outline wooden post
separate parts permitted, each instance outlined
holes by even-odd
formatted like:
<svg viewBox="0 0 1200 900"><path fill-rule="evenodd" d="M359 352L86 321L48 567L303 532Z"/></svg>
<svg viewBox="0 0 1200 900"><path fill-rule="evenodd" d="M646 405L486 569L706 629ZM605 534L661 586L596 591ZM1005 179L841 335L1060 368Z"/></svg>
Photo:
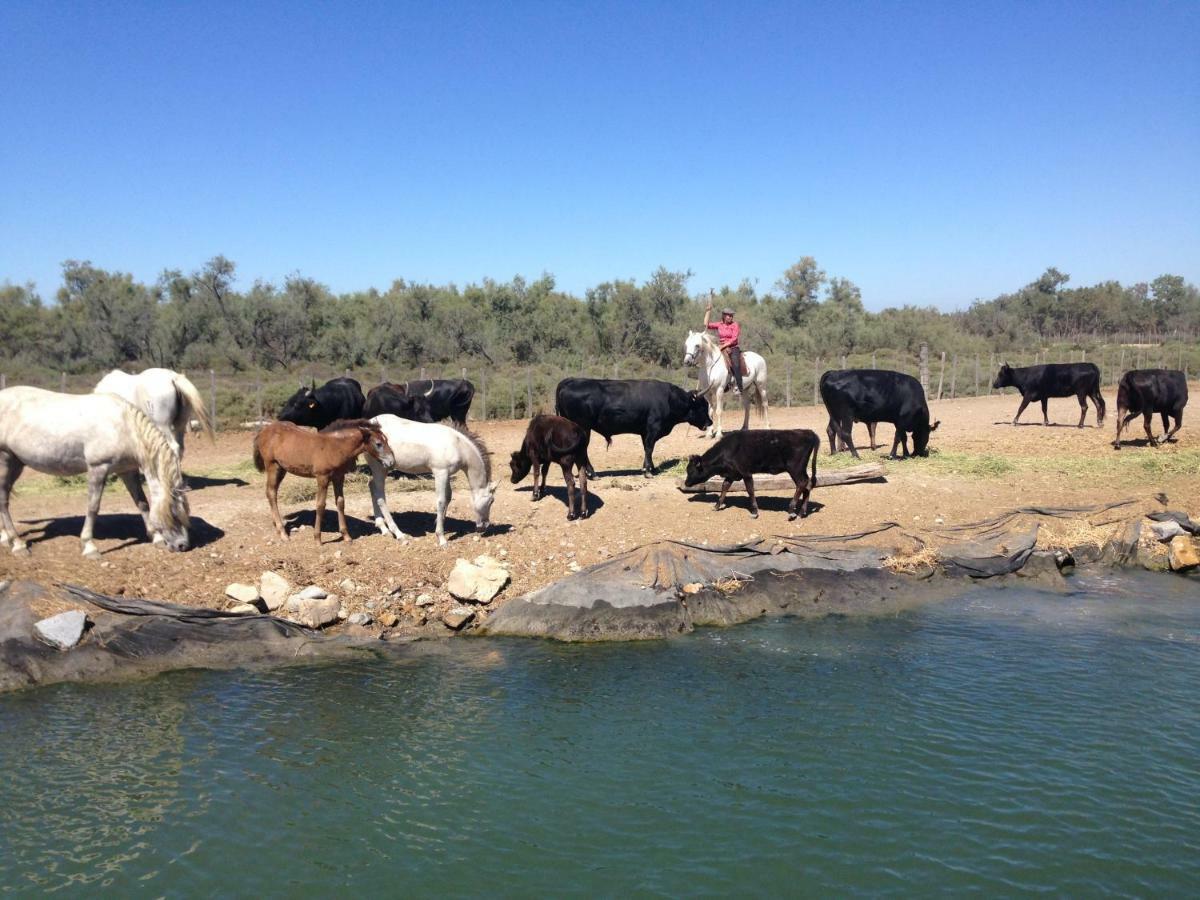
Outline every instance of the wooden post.
<svg viewBox="0 0 1200 900"><path fill-rule="evenodd" d="M992 392L992 372L996 371L994 351L989 354L989 366L986 383L988 396L990 396Z"/></svg>
<svg viewBox="0 0 1200 900"><path fill-rule="evenodd" d="M211 419L214 431L218 430L218 416L216 394L215 371L210 369L210 403Z"/></svg>
<svg viewBox="0 0 1200 900"><path fill-rule="evenodd" d="M1114 379L1121 377L1117 372L1123 373L1124 367L1125 348L1122 343L1120 350L1120 358L1117 371L1114 371Z"/></svg>
<svg viewBox="0 0 1200 900"><path fill-rule="evenodd" d="M980 374L979 357L977 354L975 357L975 372L973 396L978 397L979 395L979 378Z"/></svg>
<svg viewBox="0 0 1200 900"><path fill-rule="evenodd" d="M6 378L6 374L0 373L0 390L6 389L7 385Z"/></svg>
<svg viewBox="0 0 1200 900"><path fill-rule="evenodd" d="M467 376L466 374L467 372L466 367L462 367L461 370L461 378L465 381Z"/></svg>
<svg viewBox="0 0 1200 900"><path fill-rule="evenodd" d="M841 369L845 370L847 366L846 357L845 353L840 357Z"/></svg>
<svg viewBox="0 0 1200 900"><path fill-rule="evenodd" d="M872 352L871 367L873 370L877 368L876 361L876 352L874 351Z"/></svg>
<svg viewBox="0 0 1200 900"><path fill-rule="evenodd" d="M819 388L820 366L820 359L819 357L814 360L813 398L813 405L816 406L819 401Z"/></svg>
<svg viewBox="0 0 1200 900"><path fill-rule="evenodd" d="M533 412L532 401L532 391L531 372L527 367L526 372L527 401L526 412L526 416L532 416Z"/></svg>
<svg viewBox="0 0 1200 900"><path fill-rule="evenodd" d="M423 365L420 369L420 380L426 380L426 369Z"/></svg>
<svg viewBox="0 0 1200 900"><path fill-rule="evenodd" d="M347 366L344 371L344 377L349 378L350 376L350 370Z"/></svg>
<svg viewBox="0 0 1200 900"><path fill-rule="evenodd" d="M515 376L510 378L510 420L516 420L515 411Z"/></svg>
<svg viewBox="0 0 1200 900"><path fill-rule="evenodd" d="M256 379L256 403L257 415L256 422L261 422L263 418L262 389L261 379Z"/></svg>
<svg viewBox="0 0 1200 900"><path fill-rule="evenodd" d="M920 346L920 360L919 379L923 390L927 396L929 392L928 344L923 341Z"/></svg>
<svg viewBox="0 0 1200 900"><path fill-rule="evenodd" d="M952 367L950 391L950 398L955 400L956 394L957 359L957 354L955 354L952 359Z"/></svg>
<svg viewBox="0 0 1200 900"><path fill-rule="evenodd" d="M66 375L65 371L60 373L60 392L65 393L67 388L66 381Z"/></svg>
<svg viewBox="0 0 1200 900"><path fill-rule="evenodd" d="M482 402L482 418L485 422L488 418L488 407L487 384L487 378L486 369L482 369L480 374Z"/></svg>
<svg viewBox="0 0 1200 900"><path fill-rule="evenodd" d="M937 394L937 398L939 401L942 397L942 392L945 369L946 354L943 350L941 353L941 362Z"/></svg>
<svg viewBox="0 0 1200 900"><path fill-rule="evenodd" d="M791 385L792 367L791 362L789 359L786 369L785 394L785 406L789 408L791 407Z"/></svg>

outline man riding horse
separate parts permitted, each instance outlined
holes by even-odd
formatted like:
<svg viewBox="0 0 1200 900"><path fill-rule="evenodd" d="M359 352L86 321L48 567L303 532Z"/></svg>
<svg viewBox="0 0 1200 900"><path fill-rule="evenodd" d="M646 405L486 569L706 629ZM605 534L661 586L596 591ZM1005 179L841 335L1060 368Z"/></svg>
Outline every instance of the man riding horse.
<svg viewBox="0 0 1200 900"><path fill-rule="evenodd" d="M741 393L743 389L742 374L742 357L739 345L740 327L734 320L734 309L727 307L722 309L720 322L710 323L710 316L713 309L713 292L711 291L704 315L704 325L706 330L716 330L720 349L724 357L726 366L737 386L737 392Z"/></svg>

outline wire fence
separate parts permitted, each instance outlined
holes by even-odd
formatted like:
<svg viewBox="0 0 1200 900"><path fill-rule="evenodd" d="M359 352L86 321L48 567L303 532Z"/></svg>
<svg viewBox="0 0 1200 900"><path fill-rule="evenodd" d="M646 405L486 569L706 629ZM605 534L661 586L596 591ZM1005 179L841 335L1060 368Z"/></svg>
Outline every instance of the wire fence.
<svg viewBox="0 0 1200 900"><path fill-rule="evenodd" d="M217 427L225 430L252 427L275 414L299 387L345 375L358 379L365 391L385 381L415 381L434 378L468 378L476 388L470 418L485 420L523 419L538 413L553 412L555 387L563 378L577 376L600 378L655 378L692 389L697 385L696 369L660 367L637 359L621 361L581 359L577 366L541 364L520 366L442 365L403 369L393 366L342 368L319 364L301 365L288 374L277 371L219 373L211 370L186 372L212 409ZM1165 368L1200 373L1200 341L1174 344L1110 343L1090 351L1067 347L1030 348L1029 352L974 354L946 352L923 346L918 353L888 349L807 359L765 353L768 372L768 402L776 408L819 404L818 381L824 370L845 368L884 369L910 374L922 382L929 400L984 396L1000 392L990 387L1001 364L1024 366L1052 362L1093 362L1099 367L1103 387L1113 387L1125 371L1137 368ZM6 365L0 360L0 390L9 385L28 384L58 391L79 393L90 391L104 373L72 374L42 370L5 371Z"/></svg>

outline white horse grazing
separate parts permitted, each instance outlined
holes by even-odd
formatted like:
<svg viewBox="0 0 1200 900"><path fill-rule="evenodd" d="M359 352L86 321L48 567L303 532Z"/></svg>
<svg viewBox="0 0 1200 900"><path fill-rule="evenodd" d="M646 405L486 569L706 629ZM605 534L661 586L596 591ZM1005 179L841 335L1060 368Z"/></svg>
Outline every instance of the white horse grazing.
<svg viewBox="0 0 1200 900"><path fill-rule="evenodd" d="M113 370L103 377L94 389L94 393L113 393L132 404L143 412L164 431L179 456L183 455L185 433L191 420L197 420L210 438L214 437L211 418L199 391L185 375L164 368L149 368L134 376L119 370Z"/></svg>
<svg viewBox="0 0 1200 900"><path fill-rule="evenodd" d="M410 474L433 473L436 493L436 533L440 546L448 543L444 533L445 513L451 498L450 478L458 471L466 469L471 492L477 530L484 532L490 525L490 512L495 496L496 484L491 481L491 462L487 449L479 438L464 429L438 424L419 423L389 414L382 414L370 420L380 426L394 455L393 469ZM386 503L385 485L387 470L378 460L368 456L367 461L372 473L371 492L375 523L382 534L391 534L398 539L409 538L396 525Z"/></svg>
<svg viewBox="0 0 1200 900"><path fill-rule="evenodd" d="M178 455L160 429L143 412L112 394L69 395L23 386L0 391L0 545L11 543L14 554L28 554L28 547L17 533L9 511L9 496L14 483L26 466L45 473L62 476L87 473L89 494L88 509L81 535L84 556L98 559L99 553L91 538L107 475L119 474L140 512L152 541L175 551L188 550L189 513ZM150 495L149 503L138 479L139 470L145 475Z"/></svg>
<svg viewBox="0 0 1200 900"><path fill-rule="evenodd" d="M717 340L707 332L689 332L685 345L684 366L697 365L699 370L699 395L704 396L710 405L712 424L707 432L710 438L720 438L723 433L722 423L724 398L729 371ZM749 374L743 376L743 390L740 395L744 411L743 430L749 427L750 404L753 400L763 420L764 427L770 428L766 384L766 362L758 353L743 351L742 356Z"/></svg>

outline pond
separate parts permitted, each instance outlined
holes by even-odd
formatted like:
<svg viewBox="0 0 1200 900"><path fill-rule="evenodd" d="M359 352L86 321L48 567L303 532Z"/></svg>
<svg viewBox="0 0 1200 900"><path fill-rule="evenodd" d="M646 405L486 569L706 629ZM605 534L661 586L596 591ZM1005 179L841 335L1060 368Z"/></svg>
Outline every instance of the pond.
<svg viewBox="0 0 1200 900"><path fill-rule="evenodd" d="M459 640L415 646L398 658L261 671L185 672L125 685L60 686L0 697L0 892L37 892L72 885L104 886L126 895L324 895L345 890L371 894L924 894L978 888L992 895L1032 892L1191 895L1200 885L1200 588L1196 581L1138 574L1079 575L1069 596L1014 588L984 590L897 616L870 619L772 620L660 642L611 645L566 645L526 640Z"/></svg>

